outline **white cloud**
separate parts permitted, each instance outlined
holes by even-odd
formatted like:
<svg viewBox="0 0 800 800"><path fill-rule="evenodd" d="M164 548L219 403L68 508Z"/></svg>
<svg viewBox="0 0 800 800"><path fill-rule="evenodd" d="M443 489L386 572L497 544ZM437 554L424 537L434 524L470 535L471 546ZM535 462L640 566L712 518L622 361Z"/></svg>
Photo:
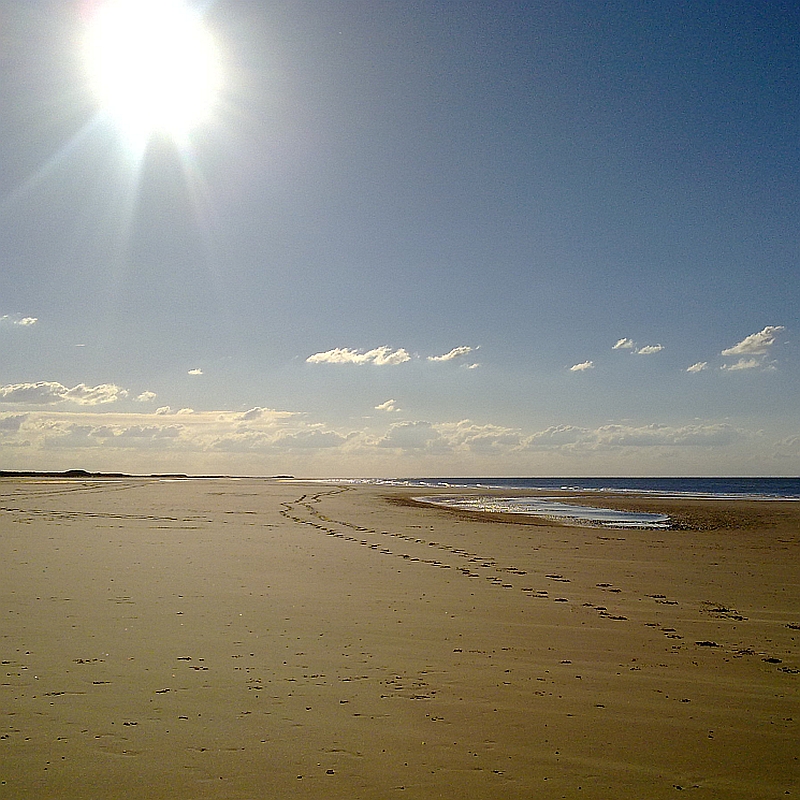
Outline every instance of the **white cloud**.
<svg viewBox="0 0 800 800"><path fill-rule="evenodd" d="M478 424L466 419L454 424L448 422L435 427L451 449L466 448L472 452L485 453L497 452L514 448L520 444L521 436L519 430L491 424Z"/></svg>
<svg viewBox="0 0 800 800"><path fill-rule="evenodd" d="M260 431L245 430L220 436L216 438L207 445L210 450L232 453L239 453L252 452L269 449L272 440Z"/></svg>
<svg viewBox="0 0 800 800"><path fill-rule="evenodd" d="M194 376L199 376L204 374L202 369L198 368L193 368L188 371L188 374Z"/></svg>
<svg viewBox="0 0 800 800"><path fill-rule="evenodd" d="M569 369L572 372L580 372L590 370L594 368L594 362L590 360L571 366Z"/></svg>
<svg viewBox="0 0 800 800"><path fill-rule="evenodd" d="M345 437L332 431L327 431L319 429L313 429L281 434L272 441L273 446L280 448L297 449L305 449L328 448L341 446L346 441Z"/></svg>
<svg viewBox="0 0 800 800"><path fill-rule="evenodd" d="M0 323L4 323L24 327L29 327L38 324L38 318L34 317L22 317L19 315L4 315L0 317Z"/></svg>
<svg viewBox="0 0 800 800"><path fill-rule="evenodd" d="M469 346L460 346L453 349L447 353L439 356L428 356L427 360L434 362L443 362L455 360L463 357L473 352L476 348Z"/></svg>
<svg viewBox="0 0 800 800"><path fill-rule="evenodd" d="M208 443L204 448L219 451L236 453L282 451L302 451L327 450L343 445L348 438L317 423L297 422L292 429L277 428L270 419L265 427L252 426L240 426L232 432L225 425L225 413L221 412L222 425L220 435ZM268 415L276 415L281 418L298 417L294 412L279 412L267 410Z"/></svg>
<svg viewBox="0 0 800 800"><path fill-rule="evenodd" d="M738 361L730 365L722 365L720 369L730 371L738 371L758 368L762 366L762 361L755 358L740 358Z"/></svg>
<svg viewBox="0 0 800 800"><path fill-rule="evenodd" d="M650 355L651 354L657 353L664 349L660 343L655 345L647 345L637 349L636 352L638 354Z"/></svg>
<svg viewBox="0 0 800 800"><path fill-rule="evenodd" d="M784 326L766 326L762 331L750 335L734 346L726 349L721 352L722 356L753 355L765 355L775 342L778 335L785 330Z"/></svg>
<svg viewBox="0 0 800 800"><path fill-rule="evenodd" d="M673 426L654 423L645 425L611 424L592 429L566 425L555 426L533 434L524 441L524 448L528 450L544 450L572 454L621 448L723 447L734 444L745 436L744 432L726 423L696 423L680 426Z"/></svg>
<svg viewBox="0 0 800 800"><path fill-rule="evenodd" d="M687 372L692 373L697 373L706 370L708 366L708 362L697 362L686 369Z"/></svg>
<svg viewBox="0 0 800 800"><path fill-rule="evenodd" d="M559 425L550 427L542 431L533 434L525 440L525 445L532 448L551 447L557 447L565 445L572 445L584 439L588 432L585 428L577 427L569 425Z"/></svg>
<svg viewBox="0 0 800 800"><path fill-rule="evenodd" d="M381 404L374 406L375 410L381 411L394 412L399 411L399 409L396 405L396 401L394 399L390 399Z"/></svg>
<svg viewBox="0 0 800 800"><path fill-rule="evenodd" d="M93 405L109 403L128 396L128 391L113 384L103 384L93 387L89 387L84 384L80 384L66 391L63 399L83 405Z"/></svg>
<svg viewBox="0 0 800 800"><path fill-rule="evenodd" d="M614 424L600 427L593 434L596 443L603 446L626 447L665 446L669 447L682 446L722 446L730 444L741 435L738 430L727 424L692 424L678 427L656 424L634 426Z"/></svg>
<svg viewBox="0 0 800 800"><path fill-rule="evenodd" d="M84 422L72 422L57 420L47 428L41 445L48 449L55 448L60 450L72 448L102 448L111 449L115 448L158 449L175 446L183 431L182 426L176 425L165 426L149 424L94 424L90 421ZM98 415L96 419L102 419L103 415Z"/></svg>
<svg viewBox="0 0 800 800"><path fill-rule="evenodd" d="M382 346L365 352L347 348L337 348L327 351L314 354L306 359L307 363L316 364L324 363L337 364L354 364L358 365L373 364L378 366L397 365L408 361L412 358L404 348L393 350L387 346Z"/></svg>
<svg viewBox="0 0 800 800"><path fill-rule="evenodd" d="M633 349L635 345L633 341L629 338L621 338L613 345L612 350L625 349Z"/></svg>
<svg viewBox="0 0 800 800"><path fill-rule="evenodd" d="M254 407L249 410L241 415L239 419L243 421L249 421L257 419L261 417L267 410L261 407Z"/></svg>
<svg viewBox="0 0 800 800"><path fill-rule="evenodd" d="M442 454L460 452L465 455L473 454L482 455L498 455L511 452L519 447L521 440L521 433L515 429L489 424L477 424L468 419L455 423L442 423L436 424L426 421L411 421L392 424L384 436L376 440L361 441L366 447L391 448L403 450L413 454Z"/></svg>
<svg viewBox="0 0 800 800"><path fill-rule="evenodd" d="M67 401L76 403L80 405L94 405L111 403L128 395L127 390L113 384L103 384L93 387L89 387L84 384L80 384L70 389L57 382L40 381L35 383L12 384L0 387L0 402L39 405L48 405Z"/></svg>
<svg viewBox="0 0 800 800"><path fill-rule="evenodd" d="M377 442L378 447L418 450L428 448L441 441L441 437L433 424L426 421L399 422L392 425L386 435Z"/></svg>
<svg viewBox="0 0 800 800"><path fill-rule="evenodd" d="M158 415L167 415L172 413L171 406L163 406L156 409L155 414Z"/></svg>
<svg viewBox="0 0 800 800"><path fill-rule="evenodd" d="M126 439L130 438L137 439L173 439L179 437L183 428L179 425L172 424L167 426L155 425L133 425L115 430L113 435L118 439Z"/></svg>
<svg viewBox="0 0 800 800"><path fill-rule="evenodd" d="M68 388L57 382L42 382L13 384L0 387L0 402L46 405L63 401L63 396Z"/></svg>
<svg viewBox="0 0 800 800"><path fill-rule="evenodd" d="M149 391L144 391L139 395L135 398L137 402L149 402L156 398L156 393Z"/></svg>
<svg viewBox="0 0 800 800"><path fill-rule="evenodd" d="M239 415L235 416L235 420L241 422L247 422L260 421L269 424L276 422L285 420L292 417L300 416L299 412L278 411L274 409L263 407L254 407ZM220 412L223 418L227 412Z"/></svg>

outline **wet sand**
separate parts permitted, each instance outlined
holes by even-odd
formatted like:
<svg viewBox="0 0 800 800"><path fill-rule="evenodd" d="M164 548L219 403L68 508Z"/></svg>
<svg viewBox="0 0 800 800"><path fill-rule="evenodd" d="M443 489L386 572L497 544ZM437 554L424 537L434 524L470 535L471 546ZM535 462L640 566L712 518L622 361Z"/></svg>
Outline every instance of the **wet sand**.
<svg viewBox="0 0 800 800"><path fill-rule="evenodd" d="M680 529L663 531L598 529L466 514L406 503L418 490L259 480L51 480L0 479L0 798L225 798L603 798L773 798L800 795L798 748L800 711L800 502L602 498L603 505L672 513Z"/></svg>

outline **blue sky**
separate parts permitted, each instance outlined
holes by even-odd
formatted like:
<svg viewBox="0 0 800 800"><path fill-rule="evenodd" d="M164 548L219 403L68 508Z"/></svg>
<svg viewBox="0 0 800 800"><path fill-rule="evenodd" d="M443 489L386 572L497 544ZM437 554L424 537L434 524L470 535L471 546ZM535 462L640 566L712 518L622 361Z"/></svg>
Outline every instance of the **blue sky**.
<svg viewBox="0 0 800 800"><path fill-rule="evenodd" d="M0 452L3 468L210 472L320 476L486 475L797 475L800 471L799 247L800 12L795 4L775 2L423 3L222 0L196 7L217 48L221 78L214 111L182 138L156 134L138 149L92 93L82 42L100 3L87 0L0 2Z"/></svg>

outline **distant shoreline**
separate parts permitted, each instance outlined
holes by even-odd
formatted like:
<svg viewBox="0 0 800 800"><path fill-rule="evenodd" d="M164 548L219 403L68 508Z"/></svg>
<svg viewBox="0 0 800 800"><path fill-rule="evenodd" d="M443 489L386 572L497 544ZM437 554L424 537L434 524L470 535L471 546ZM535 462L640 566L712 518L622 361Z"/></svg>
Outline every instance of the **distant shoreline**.
<svg viewBox="0 0 800 800"><path fill-rule="evenodd" d="M34 471L0 470L0 477L15 478L27 477L34 478L132 478L142 477L147 478L160 477L187 478L190 476L183 474L158 474L136 475L124 473L112 472L93 472L81 469L72 469L61 471Z"/></svg>
<svg viewBox="0 0 800 800"><path fill-rule="evenodd" d="M7 470L0 470L0 478L58 478L79 479L128 478L132 479L141 478L161 478L184 479L188 480L195 479L224 478L240 477L220 474L210 475L191 475L184 473L162 473L136 474L116 472L94 472L81 469L71 469L62 471ZM261 476L265 479L295 479L290 475L274 475L272 476ZM250 478L255 476L246 476Z"/></svg>

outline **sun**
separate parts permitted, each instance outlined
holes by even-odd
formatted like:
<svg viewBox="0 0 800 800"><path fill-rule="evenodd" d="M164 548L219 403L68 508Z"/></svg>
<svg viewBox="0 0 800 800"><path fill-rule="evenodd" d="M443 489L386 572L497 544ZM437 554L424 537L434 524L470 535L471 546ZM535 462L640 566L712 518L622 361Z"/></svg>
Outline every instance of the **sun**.
<svg viewBox="0 0 800 800"><path fill-rule="evenodd" d="M98 7L90 20L86 40L86 62L92 89L99 103L126 135L134 139L147 139L157 132L178 139L187 136L191 130L209 118L218 96L220 80L220 66L215 44L198 13L179 0L107 0Z"/></svg>

